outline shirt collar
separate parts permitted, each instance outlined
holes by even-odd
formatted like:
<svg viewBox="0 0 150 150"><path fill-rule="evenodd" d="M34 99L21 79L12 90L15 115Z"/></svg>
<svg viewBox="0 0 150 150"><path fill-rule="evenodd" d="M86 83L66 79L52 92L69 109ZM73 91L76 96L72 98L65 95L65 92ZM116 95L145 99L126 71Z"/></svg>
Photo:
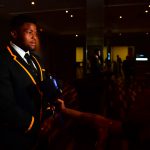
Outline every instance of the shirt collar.
<svg viewBox="0 0 150 150"><path fill-rule="evenodd" d="M29 51L26 52L18 46L11 41L10 44L20 56L24 59L25 54L28 53L30 55Z"/></svg>

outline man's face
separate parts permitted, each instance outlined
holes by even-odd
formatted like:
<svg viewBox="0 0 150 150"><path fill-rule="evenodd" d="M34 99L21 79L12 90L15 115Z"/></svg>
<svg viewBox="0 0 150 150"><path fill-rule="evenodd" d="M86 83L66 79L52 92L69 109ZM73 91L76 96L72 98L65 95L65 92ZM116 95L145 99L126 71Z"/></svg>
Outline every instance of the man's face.
<svg viewBox="0 0 150 150"><path fill-rule="evenodd" d="M26 51L29 50L34 50L36 47L38 40L37 28L35 24L31 23L24 23L20 28L12 32L11 33L11 34L14 39L15 44L16 44L24 50Z"/></svg>
<svg viewBox="0 0 150 150"><path fill-rule="evenodd" d="M102 55L101 54L100 50L98 50L97 53L98 56Z"/></svg>

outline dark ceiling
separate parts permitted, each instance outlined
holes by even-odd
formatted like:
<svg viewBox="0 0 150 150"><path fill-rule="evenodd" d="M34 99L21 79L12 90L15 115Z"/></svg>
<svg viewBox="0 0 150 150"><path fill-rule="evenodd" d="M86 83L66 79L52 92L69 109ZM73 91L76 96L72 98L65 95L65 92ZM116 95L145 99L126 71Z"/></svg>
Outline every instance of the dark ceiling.
<svg viewBox="0 0 150 150"><path fill-rule="evenodd" d="M145 12L146 10L149 11L149 3L143 0L135 0L115 0L112 2L109 1L111 0L107 0L107 1L105 4L105 22L106 28L110 28L113 29L114 32L119 32L117 31L124 32L149 32L150 30L150 17L149 12ZM120 14L122 17L122 19L119 18Z"/></svg>
<svg viewBox="0 0 150 150"><path fill-rule="evenodd" d="M5 19L9 20L13 15L20 14L24 13L36 16L40 23L43 31L45 30L54 33L61 34L59 35L73 34L86 35L86 28L87 24L86 20L87 16L86 0L34 0L35 5L31 5L31 0L27 1L28 0L0 0L0 15L1 19ZM145 13L145 9L146 10L150 11L149 4L148 0L104 0L104 30L106 34L109 32L120 35L126 33L138 33L149 34L150 30L150 12ZM64 12L67 10L69 11L68 13ZM70 17L71 13L73 16L72 18ZM123 16L120 20L119 16Z"/></svg>
<svg viewBox="0 0 150 150"><path fill-rule="evenodd" d="M35 4L36 5L31 5L32 0L26 1L28 0L12 0L14 1L8 0L2 0L4 1L0 1L0 12L1 18L5 18L9 20L12 16L19 14L28 14L36 17L37 19L40 23L42 29L51 32L59 34L81 34L85 33L86 27L86 4L85 0L38 0L34 0ZM68 10L69 12L67 13L64 11ZM71 19L70 15L74 15Z"/></svg>

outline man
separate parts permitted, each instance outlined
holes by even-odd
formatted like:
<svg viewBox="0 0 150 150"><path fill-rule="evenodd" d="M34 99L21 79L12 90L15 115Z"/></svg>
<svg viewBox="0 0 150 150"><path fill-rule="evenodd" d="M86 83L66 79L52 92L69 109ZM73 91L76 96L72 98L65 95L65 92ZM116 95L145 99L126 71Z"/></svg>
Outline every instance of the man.
<svg viewBox="0 0 150 150"><path fill-rule="evenodd" d="M33 51L36 47L38 40L37 25L35 20L27 16L21 15L14 17L11 23L10 33L11 35L11 40L9 44L5 48L0 50L0 69L1 67L0 76L0 134L0 150L6 149L4 150L11 149L19 150L21 149L25 150L29 150L35 147L38 136L38 132L39 134L43 110L47 110L46 109L48 105L44 105L41 96L41 92L39 88L39 83L43 80L44 76L43 74L44 70L41 66L36 56L31 55L31 51ZM49 127L49 123L43 123L42 130L48 131L47 130L48 125ZM28 55L28 57L25 56Z"/></svg>
<svg viewBox="0 0 150 150"><path fill-rule="evenodd" d="M118 54L117 56L117 76L121 76L121 72L122 60Z"/></svg>
<svg viewBox="0 0 150 150"><path fill-rule="evenodd" d="M99 77L99 74L100 76L103 70L103 59L101 55L101 51L99 49L95 49L94 51L94 55L91 60L91 72L94 76Z"/></svg>

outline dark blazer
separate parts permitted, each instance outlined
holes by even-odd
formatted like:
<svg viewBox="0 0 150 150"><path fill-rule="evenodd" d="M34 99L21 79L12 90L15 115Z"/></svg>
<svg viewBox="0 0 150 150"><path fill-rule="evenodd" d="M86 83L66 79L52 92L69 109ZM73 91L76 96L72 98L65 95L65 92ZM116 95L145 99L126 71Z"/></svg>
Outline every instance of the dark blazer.
<svg viewBox="0 0 150 150"><path fill-rule="evenodd" d="M43 70L38 60L33 55L34 62L39 72L39 79L38 79L32 74L30 69L26 63L11 46L6 46L8 47L0 50L0 149L13 149L17 150L24 149L29 150L36 140L37 140L38 136L37 134L40 126L40 116L42 108L42 101L40 91L38 85L39 80L44 80L43 79Z"/></svg>

